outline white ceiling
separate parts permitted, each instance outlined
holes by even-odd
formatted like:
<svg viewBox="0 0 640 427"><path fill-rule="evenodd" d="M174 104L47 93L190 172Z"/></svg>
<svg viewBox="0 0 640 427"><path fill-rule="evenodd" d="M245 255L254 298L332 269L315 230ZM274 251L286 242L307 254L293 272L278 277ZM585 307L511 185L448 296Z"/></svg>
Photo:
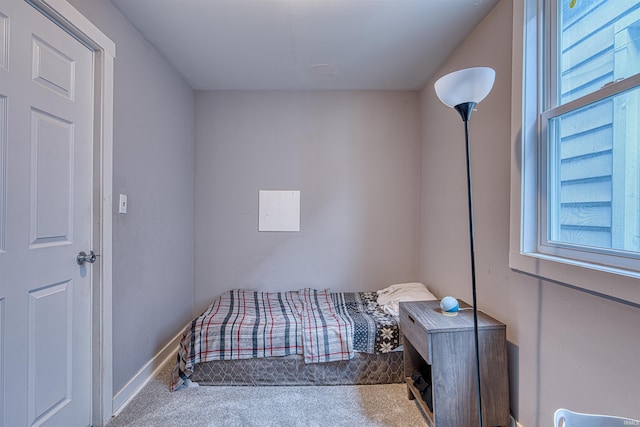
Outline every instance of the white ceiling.
<svg viewBox="0 0 640 427"><path fill-rule="evenodd" d="M193 89L201 90L419 90L453 50L495 5L498 0L111 0L115 5L144 36L181 73Z"/></svg>

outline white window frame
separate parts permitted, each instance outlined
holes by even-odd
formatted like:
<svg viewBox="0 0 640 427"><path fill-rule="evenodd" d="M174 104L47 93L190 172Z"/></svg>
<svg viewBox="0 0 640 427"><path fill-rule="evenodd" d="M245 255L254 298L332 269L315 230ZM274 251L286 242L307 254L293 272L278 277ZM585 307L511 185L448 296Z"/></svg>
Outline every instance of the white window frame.
<svg viewBox="0 0 640 427"><path fill-rule="evenodd" d="M536 17L545 12L537 0L518 0L513 3L512 102L511 136L512 140L510 242L509 264L512 269L544 280L555 282L625 302L640 306L640 270L606 265L603 258L585 258L578 260L556 251L541 251L539 244L542 227L539 220L542 216L540 189L544 188L538 172L538 162L544 160L538 137L542 130L538 122L538 108L545 100L539 89L539 73L548 72L552 68L542 66L545 57L544 46L539 46L538 37L542 27ZM638 85L638 78L632 78L605 87L590 96L592 101L610 96L619 91L628 89ZM560 111L576 106L574 102L564 105Z"/></svg>

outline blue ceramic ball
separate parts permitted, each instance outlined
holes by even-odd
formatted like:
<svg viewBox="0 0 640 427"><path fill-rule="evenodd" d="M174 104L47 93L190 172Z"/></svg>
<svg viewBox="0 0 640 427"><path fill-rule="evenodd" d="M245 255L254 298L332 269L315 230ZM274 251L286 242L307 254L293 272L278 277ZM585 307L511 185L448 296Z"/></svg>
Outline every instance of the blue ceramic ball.
<svg viewBox="0 0 640 427"><path fill-rule="evenodd" d="M447 315L456 315L459 310L459 305L458 300L450 296L446 296L441 300L440 305L443 313Z"/></svg>

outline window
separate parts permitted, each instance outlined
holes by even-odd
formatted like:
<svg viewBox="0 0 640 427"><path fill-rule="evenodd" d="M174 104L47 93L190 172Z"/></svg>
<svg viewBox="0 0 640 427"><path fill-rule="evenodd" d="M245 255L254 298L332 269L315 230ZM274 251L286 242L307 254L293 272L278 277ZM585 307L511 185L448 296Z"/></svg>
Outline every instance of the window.
<svg viewBox="0 0 640 427"><path fill-rule="evenodd" d="M638 77L640 70L640 2L607 0L578 0L572 9L569 0L547 1L550 10L546 12L543 43L544 60L550 73L542 78L542 109L539 123L541 155L540 167L541 191L539 250L544 253L640 270L637 261L640 257L640 177L639 173L640 93Z"/></svg>
<svg viewBox="0 0 640 427"><path fill-rule="evenodd" d="M524 10L514 6L514 21L524 18L524 28L519 28L524 52L517 53L518 45L514 43L514 61L522 54L523 66L520 74L514 73L514 82L524 82L522 97L514 97L514 113L522 112L514 138L521 140L520 161L515 177L521 185L511 192L521 202L512 221L512 238L510 263L514 268L564 282L579 276L563 267L544 267L545 262L553 262L640 279L640 0L524 0ZM640 303L640 283L635 283L632 300ZM520 255L536 257L534 265L517 259ZM594 286L594 291L616 296L616 292ZM514 25L514 37L519 29Z"/></svg>

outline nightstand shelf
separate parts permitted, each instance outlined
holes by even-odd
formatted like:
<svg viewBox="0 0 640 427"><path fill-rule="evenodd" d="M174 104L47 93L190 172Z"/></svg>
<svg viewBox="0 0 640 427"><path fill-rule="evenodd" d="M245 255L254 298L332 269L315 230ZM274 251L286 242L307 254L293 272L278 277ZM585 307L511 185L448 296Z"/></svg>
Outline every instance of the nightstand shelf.
<svg viewBox="0 0 640 427"><path fill-rule="evenodd" d="M400 302L400 328L404 338L404 352L405 374L409 399L415 399L423 410L429 424L434 427L454 427L479 425L477 397L473 313L465 302L459 302L462 309L456 316L444 316L439 306L439 301ZM483 426L507 426L509 422L509 408L506 340L506 325L479 311L478 316L483 418ZM410 377L415 370L427 371L431 384L433 411L429 409Z"/></svg>

